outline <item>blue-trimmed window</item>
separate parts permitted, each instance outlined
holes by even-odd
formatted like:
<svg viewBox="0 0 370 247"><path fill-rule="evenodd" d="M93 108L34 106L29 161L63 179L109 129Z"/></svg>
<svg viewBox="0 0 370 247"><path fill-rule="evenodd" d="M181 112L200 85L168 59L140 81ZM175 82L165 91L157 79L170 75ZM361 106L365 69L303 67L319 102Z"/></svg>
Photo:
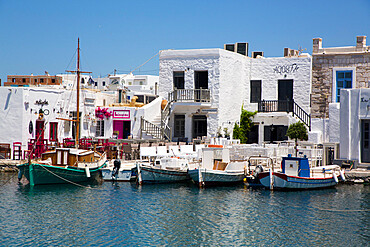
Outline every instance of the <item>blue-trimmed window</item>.
<svg viewBox="0 0 370 247"><path fill-rule="evenodd" d="M352 71L336 71L336 102L340 102L340 91L341 89L345 89L352 88Z"/></svg>
<svg viewBox="0 0 370 247"><path fill-rule="evenodd" d="M340 90L346 88L352 88L352 70L348 70L344 71L337 71L337 89L336 96L337 102L340 102Z"/></svg>

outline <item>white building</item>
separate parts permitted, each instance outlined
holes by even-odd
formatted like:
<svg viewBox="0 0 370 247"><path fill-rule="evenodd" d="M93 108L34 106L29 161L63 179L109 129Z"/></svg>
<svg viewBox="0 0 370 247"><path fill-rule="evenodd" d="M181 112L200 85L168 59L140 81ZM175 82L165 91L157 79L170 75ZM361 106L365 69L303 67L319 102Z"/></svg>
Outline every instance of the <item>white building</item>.
<svg viewBox="0 0 370 247"><path fill-rule="evenodd" d="M143 92L148 93L157 94L159 77L152 75L136 75L130 74L123 74L109 75L108 77L100 78L92 78L92 84L88 87L101 90L112 90L114 91L120 89L127 89L132 92Z"/></svg>
<svg viewBox="0 0 370 247"><path fill-rule="evenodd" d="M349 89L341 91L340 100L340 158L342 159L359 161L361 163L370 163L370 88L362 89Z"/></svg>
<svg viewBox="0 0 370 247"><path fill-rule="evenodd" d="M310 126L308 118L310 99L311 58L307 55L303 57L263 58L252 58L233 52L221 49L199 49L195 50L172 50L162 51L160 55L160 70L159 95L169 100L170 110L168 125L172 128L171 139L176 140L186 138L190 140L201 136L216 137L220 129L226 128L231 135L234 124L239 121L242 106L249 111L259 111L254 120L257 126L251 131L255 134L249 138L254 142L275 141L286 139L284 132L290 123L298 121L297 117L293 117L293 110ZM301 110L297 112L297 104Z"/></svg>

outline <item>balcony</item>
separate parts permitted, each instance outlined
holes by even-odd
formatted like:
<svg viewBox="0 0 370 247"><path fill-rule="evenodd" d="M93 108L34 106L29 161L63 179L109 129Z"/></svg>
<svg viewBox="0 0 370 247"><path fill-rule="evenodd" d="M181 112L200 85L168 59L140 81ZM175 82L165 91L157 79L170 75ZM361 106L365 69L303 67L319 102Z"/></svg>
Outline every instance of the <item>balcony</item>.
<svg viewBox="0 0 370 247"><path fill-rule="evenodd" d="M168 94L168 98L169 102L195 102L206 103L210 103L210 90L208 89L176 89Z"/></svg>
<svg viewBox="0 0 370 247"><path fill-rule="evenodd" d="M263 100L258 102L258 112L285 112L289 113L292 112L294 118L294 116L295 116L299 118L303 123L307 125L310 131L311 129L311 116L305 111L293 100Z"/></svg>

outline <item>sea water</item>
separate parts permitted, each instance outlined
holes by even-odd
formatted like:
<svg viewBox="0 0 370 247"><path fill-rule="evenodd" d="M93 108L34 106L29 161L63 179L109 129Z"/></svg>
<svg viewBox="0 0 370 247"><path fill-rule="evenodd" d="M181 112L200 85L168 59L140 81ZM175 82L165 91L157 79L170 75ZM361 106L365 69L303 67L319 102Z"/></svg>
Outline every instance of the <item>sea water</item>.
<svg viewBox="0 0 370 247"><path fill-rule="evenodd" d="M25 179L19 184L15 173L0 173L0 246L370 246L370 186L362 185L340 185L334 188L320 190L287 192L252 189L242 185L227 187L217 187L201 189L190 183L180 184L161 184L139 186L135 183L119 183L105 182L100 184L79 186L71 185L51 185L30 187Z"/></svg>

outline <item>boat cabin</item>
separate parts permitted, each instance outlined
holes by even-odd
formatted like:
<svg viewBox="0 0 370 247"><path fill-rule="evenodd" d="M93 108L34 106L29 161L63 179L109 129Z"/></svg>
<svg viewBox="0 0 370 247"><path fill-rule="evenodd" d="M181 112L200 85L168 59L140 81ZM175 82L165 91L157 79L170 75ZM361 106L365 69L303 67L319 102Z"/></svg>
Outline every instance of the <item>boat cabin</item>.
<svg viewBox="0 0 370 247"><path fill-rule="evenodd" d="M225 148L211 147L207 148L203 148L201 158L202 156L202 164L203 168L204 168L212 170L225 170L225 169L227 165L230 161L229 149Z"/></svg>
<svg viewBox="0 0 370 247"><path fill-rule="evenodd" d="M51 160L51 164L59 166L77 166L77 162L82 162L87 163L96 161L94 154L94 152L89 150L74 149L66 148L56 148L55 151L47 152L42 154L42 160L46 160L50 159Z"/></svg>
<svg viewBox="0 0 370 247"><path fill-rule="evenodd" d="M291 176L304 177L310 177L310 168L308 160L308 158L304 157L305 158L291 157L290 155L287 157L283 157L282 164L282 172L287 175Z"/></svg>

